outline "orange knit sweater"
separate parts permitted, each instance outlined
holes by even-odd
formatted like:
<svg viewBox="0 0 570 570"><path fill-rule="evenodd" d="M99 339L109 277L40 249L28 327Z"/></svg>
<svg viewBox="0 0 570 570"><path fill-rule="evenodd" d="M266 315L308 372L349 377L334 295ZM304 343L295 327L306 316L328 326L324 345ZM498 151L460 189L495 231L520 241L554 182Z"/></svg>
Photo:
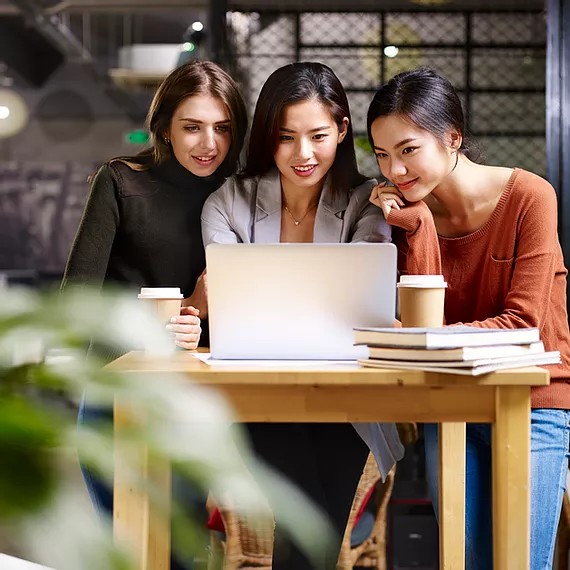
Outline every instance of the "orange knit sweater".
<svg viewBox="0 0 570 570"><path fill-rule="evenodd" d="M490 328L539 327L546 350L559 350L563 359L560 365L545 366L551 373L551 386L532 388L532 408L570 408L570 338L566 305L566 271L557 233L557 201L553 187L541 177L520 169L515 169L491 217L481 228L466 236L455 238L445 238L437 235L432 215L426 204L422 201L408 205L400 210L391 209L387 221L394 227L393 239L399 249L399 271L411 274L443 274L448 284L445 302L445 322L449 324L461 323Z"/></svg>

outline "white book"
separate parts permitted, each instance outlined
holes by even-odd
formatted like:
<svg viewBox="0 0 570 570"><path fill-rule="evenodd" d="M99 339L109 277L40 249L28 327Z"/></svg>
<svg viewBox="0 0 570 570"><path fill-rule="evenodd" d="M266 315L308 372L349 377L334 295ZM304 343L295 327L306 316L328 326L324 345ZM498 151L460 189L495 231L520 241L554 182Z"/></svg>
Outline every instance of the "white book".
<svg viewBox="0 0 570 570"><path fill-rule="evenodd" d="M411 327L394 328L354 327L354 344L361 344L374 346L420 348L455 348L477 346L485 346L511 344L528 344L541 341L538 328L501 329L497 328L492 329L468 326L450 326L446 327L425 328Z"/></svg>
<svg viewBox="0 0 570 570"><path fill-rule="evenodd" d="M425 362L470 361L485 358L493 358L519 356L544 352L544 346L542 342L530 343L532 344L465 347L446 349L434 349L381 347L369 346L369 358L391 360L418 361Z"/></svg>
<svg viewBox="0 0 570 570"><path fill-rule="evenodd" d="M417 370L475 376L491 372L502 369L516 368L560 363L560 354L558 350L516 359L500 359L494 363L491 359L482 360L480 365L466 367L456 366L458 367L451 366L447 363L425 363L398 361L384 361L376 359L359 359L358 361L362 366L369 367L411 370ZM489 362L484 365L483 362Z"/></svg>

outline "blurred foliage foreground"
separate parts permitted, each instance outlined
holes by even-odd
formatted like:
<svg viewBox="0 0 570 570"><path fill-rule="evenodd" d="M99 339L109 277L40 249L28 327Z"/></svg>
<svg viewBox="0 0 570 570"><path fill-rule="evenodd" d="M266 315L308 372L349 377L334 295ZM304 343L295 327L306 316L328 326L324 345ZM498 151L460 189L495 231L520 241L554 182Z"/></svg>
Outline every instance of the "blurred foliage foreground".
<svg viewBox="0 0 570 570"><path fill-rule="evenodd" d="M59 570L119 570L133 568L127 553L113 546L109 520L104 526L85 507L85 489L79 488L77 449L83 461L112 487L113 457L112 425L110 421L95 429L76 429L77 405L87 388L90 401L110 409L115 394L132 404L146 420L131 431L132 442L148 445L150 453L169 458L176 474L195 487L199 494L228 492L253 523L267 516L266 503L245 466L254 471L265 496L272 495L293 538L311 554L326 542L328 526L320 515L297 490L256 461L233 426L231 435L232 411L214 391L191 383L190 378L156 375L151 378L112 374L103 368L104 363L92 350L86 358L89 343L112 348L117 355L141 346L150 339L166 352L172 349L172 340L135 299L117 294L104 294L83 289L37 293L28 289L1 289L0 294L0 527L8 530L19 551L39 562ZM184 504L172 504L173 549L183 557L192 552L196 544L203 544L205 529L196 523ZM169 499L150 493L159 508Z"/></svg>

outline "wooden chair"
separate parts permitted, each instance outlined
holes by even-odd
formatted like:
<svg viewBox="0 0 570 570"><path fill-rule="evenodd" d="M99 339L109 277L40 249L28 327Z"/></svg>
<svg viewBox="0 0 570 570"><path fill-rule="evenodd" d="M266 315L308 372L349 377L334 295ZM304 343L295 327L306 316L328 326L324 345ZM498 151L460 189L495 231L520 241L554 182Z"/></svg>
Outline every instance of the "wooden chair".
<svg viewBox="0 0 570 570"><path fill-rule="evenodd" d="M370 453L365 466L354 499L342 544L337 566L337 570L352 570L354 566L386 570L386 526L387 510L393 487L396 470L396 465L383 483L375 461ZM225 530L225 540L221 539L219 534L212 532L210 536L210 553L208 570L271 570L273 539L273 525L269 522L254 532L248 528L244 518L232 508L231 498L227 496L218 498L218 506ZM357 514L361 511L361 505L375 486L372 498L375 516L373 530L365 541L354 548L350 548L350 539ZM403 445L407 446L415 442L419 436L416 423L397 423L398 432ZM269 506L268 513L267 521L272 521ZM215 507L212 501L210 508Z"/></svg>
<svg viewBox="0 0 570 570"><path fill-rule="evenodd" d="M354 566L373 568L377 570L386 570L386 524L387 510L394 482L396 467L391 470L384 482L382 482L376 463L372 455L370 455L359 483L351 510L337 565L337 570L352 570ZM369 537L360 544L351 549L350 541L357 513L359 513L363 502L373 488L373 494L371 500L374 507L374 525Z"/></svg>
<svg viewBox="0 0 570 570"><path fill-rule="evenodd" d="M387 510L393 487L396 470L396 465L388 475L386 481L382 482L374 457L370 454L357 489L352 507L337 566L337 570L351 570L355 566L380 570L386 570L386 534ZM350 539L354 525L354 519L369 491L376 484L375 492L373 496L375 517L373 529L368 538L362 543L351 549L350 544ZM418 431L417 424L413 422L396 423L401 442L405 446L412 445L418 438Z"/></svg>
<svg viewBox="0 0 570 570"><path fill-rule="evenodd" d="M373 456L369 455L355 496L342 545L336 570L351 570L355 564L379 570L386 570L385 552L386 548L386 518L387 508L394 481L395 467L389 474L385 482L381 484L381 477ZM211 533L209 570L271 570L273 539L273 525L269 522L253 531L247 526L243 517L232 506L231 500L228 496L217 498L217 504L225 529L225 541L222 541L217 533ZM363 543L351 550L350 539L356 516L365 500L376 485L377 487L370 500L374 501L375 522L372 533Z"/></svg>
<svg viewBox="0 0 570 570"><path fill-rule="evenodd" d="M208 570L272 570L273 526L271 512L268 505L267 517L262 517L268 522L264 525L252 530L248 525L246 520L233 506L231 496L226 495L222 497L216 497L215 503L209 499L208 509L211 513L213 508L218 507L225 531L225 540L221 538L220 532L210 531L210 554L208 564Z"/></svg>

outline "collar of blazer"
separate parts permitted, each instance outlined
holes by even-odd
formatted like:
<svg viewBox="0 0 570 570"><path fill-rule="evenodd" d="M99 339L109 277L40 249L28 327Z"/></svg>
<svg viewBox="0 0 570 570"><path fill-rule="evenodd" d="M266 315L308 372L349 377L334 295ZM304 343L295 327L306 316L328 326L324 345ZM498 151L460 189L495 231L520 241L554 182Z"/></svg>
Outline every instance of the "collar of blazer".
<svg viewBox="0 0 570 570"><path fill-rule="evenodd" d="M256 221L262 220L265 216L269 216L281 211L282 205L280 175L278 169L274 168L259 178L257 190L256 203ZM349 194L348 192L339 196L333 196L330 185L330 175L327 176L319 202L319 209L324 209L333 214L338 218L341 218L349 203Z"/></svg>
<svg viewBox="0 0 570 570"><path fill-rule="evenodd" d="M255 220L255 241L259 243L274 243L279 242L281 222L282 201L281 196L281 187L279 171L275 168L260 178L257 186ZM327 175L316 214L314 230L314 242L321 243L335 243L341 241L344 213L348 207L349 199L349 193L336 197L332 195L329 178Z"/></svg>

